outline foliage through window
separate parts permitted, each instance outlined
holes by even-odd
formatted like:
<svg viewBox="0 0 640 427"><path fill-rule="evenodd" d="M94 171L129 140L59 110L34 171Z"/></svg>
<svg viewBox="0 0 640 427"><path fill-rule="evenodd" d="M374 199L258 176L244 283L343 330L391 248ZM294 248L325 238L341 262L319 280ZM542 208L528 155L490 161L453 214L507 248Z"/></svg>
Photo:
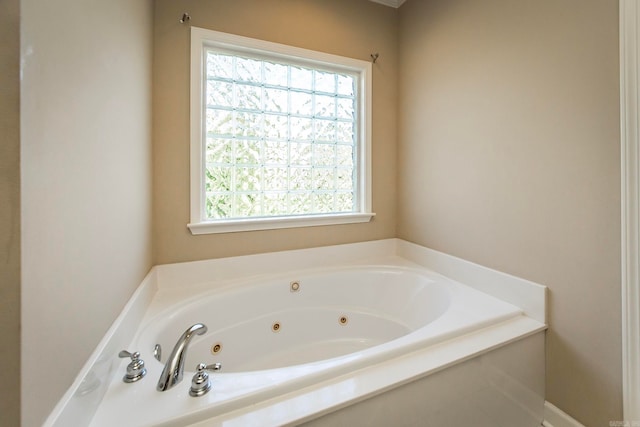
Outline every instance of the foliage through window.
<svg viewBox="0 0 640 427"><path fill-rule="evenodd" d="M193 61L195 55L192 50L192 66L199 66L199 73L192 73L192 79L199 78L196 90L192 80L192 97L198 97L197 104L192 98L192 116L192 125L196 138L192 138L192 168L197 161L199 193L191 193L202 203L191 204L198 210L195 221L212 223L243 219L288 218L365 213L369 210L367 172L366 136L363 69L353 66L354 59L347 66L314 59L322 54L300 57L302 50L228 35L219 41L221 34L195 28L207 35L197 47L200 61ZM294 51L295 56L283 52ZM235 43L228 43L230 37Z"/></svg>

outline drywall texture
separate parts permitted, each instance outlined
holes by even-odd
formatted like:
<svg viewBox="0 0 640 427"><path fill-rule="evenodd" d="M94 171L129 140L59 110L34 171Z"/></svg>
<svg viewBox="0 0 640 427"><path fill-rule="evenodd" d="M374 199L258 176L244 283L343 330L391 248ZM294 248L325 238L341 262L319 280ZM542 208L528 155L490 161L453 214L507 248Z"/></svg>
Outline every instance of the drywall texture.
<svg viewBox="0 0 640 427"><path fill-rule="evenodd" d="M396 181L397 10L365 0L308 0L304 1L258 0L188 0L177 2L170 0L157 0L155 4L154 27L154 127L154 261L159 264L182 261L381 239L395 237ZM373 210L377 215L372 222L363 224L302 228L281 230L192 236L186 227L190 218L189 205L189 53L190 25L355 58L369 61L371 53L379 52L379 59L373 67ZM186 10L192 15L189 26L177 22Z"/></svg>
<svg viewBox="0 0 640 427"><path fill-rule="evenodd" d="M607 0L542 0L534 2L506 0L409 0L400 8L399 151L399 183L398 237L547 285L550 289L547 352L546 399L587 426L603 426L622 418L620 299L620 200L618 2Z"/></svg>
<svg viewBox="0 0 640 427"><path fill-rule="evenodd" d="M54 2L21 0L21 24L23 75L21 94L22 210L22 427L40 426L63 394L151 266L151 104L152 4L150 0L135 1L61 0Z"/></svg>
<svg viewBox="0 0 640 427"><path fill-rule="evenodd" d="M0 260L0 343L0 360L2 364L0 371L0 409L1 419L0 424L10 426L19 426L20 414L20 253L20 137L19 75L20 53L19 0L0 0L0 83L0 202Z"/></svg>

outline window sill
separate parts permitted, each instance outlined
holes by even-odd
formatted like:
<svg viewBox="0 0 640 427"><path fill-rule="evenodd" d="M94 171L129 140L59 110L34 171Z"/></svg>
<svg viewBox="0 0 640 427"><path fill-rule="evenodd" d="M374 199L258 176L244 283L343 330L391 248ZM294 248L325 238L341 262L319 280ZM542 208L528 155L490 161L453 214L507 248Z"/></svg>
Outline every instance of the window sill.
<svg viewBox="0 0 640 427"><path fill-rule="evenodd" d="M196 223L191 223L187 225L193 235L224 233L291 228L360 223L369 222L376 213L348 213L345 214L310 215L297 217L266 217L228 220L220 220Z"/></svg>

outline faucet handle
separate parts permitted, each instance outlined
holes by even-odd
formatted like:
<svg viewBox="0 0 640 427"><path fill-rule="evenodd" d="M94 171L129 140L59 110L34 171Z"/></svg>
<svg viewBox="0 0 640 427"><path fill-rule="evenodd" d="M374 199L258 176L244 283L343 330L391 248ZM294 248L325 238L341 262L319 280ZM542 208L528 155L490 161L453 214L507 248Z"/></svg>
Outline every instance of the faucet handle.
<svg viewBox="0 0 640 427"><path fill-rule="evenodd" d="M140 357L140 352L134 352L132 353L125 350L121 350L118 355L121 358L131 358L131 362L127 367L126 373L123 378L123 382L130 383L135 382L141 379L146 375L147 371L144 365L144 361Z"/></svg>
<svg viewBox="0 0 640 427"><path fill-rule="evenodd" d="M118 355L120 359L121 358L125 358L130 357L132 360L139 359L141 353L137 352L132 353L126 350L121 350Z"/></svg>
<svg viewBox="0 0 640 427"><path fill-rule="evenodd" d="M205 370L217 371L221 370L222 366L220 363L216 363L209 365L201 363L196 366L196 373L192 379L191 387L189 392L190 396L195 397L201 396L207 393L211 388L211 382L209 378L209 374Z"/></svg>
<svg viewBox="0 0 640 427"><path fill-rule="evenodd" d="M206 365L201 363L196 368L197 371L208 370L214 371L218 371L222 369L222 367L221 363L215 363L210 365Z"/></svg>

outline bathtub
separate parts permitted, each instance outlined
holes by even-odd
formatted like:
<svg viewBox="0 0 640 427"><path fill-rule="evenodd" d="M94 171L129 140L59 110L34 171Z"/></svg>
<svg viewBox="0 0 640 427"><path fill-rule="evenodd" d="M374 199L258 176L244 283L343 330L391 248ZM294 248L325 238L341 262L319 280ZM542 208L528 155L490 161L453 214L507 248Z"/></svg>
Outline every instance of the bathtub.
<svg viewBox="0 0 640 427"><path fill-rule="evenodd" d="M337 269L333 271L301 272L255 283L237 284L225 290L204 293L170 308L151 319L141 330L136 348L152 349L156 343L169 352L181 334L191 324L202 323L208 326L208 333L193 340L188 348L186 368L194 368L200 363L220 362L223 366L222 372L237 373L285 368L310 373L329 368L351 367L356 363L392 353L411 351L414 345L424 345L521 314L521 310L422 269L385 265L366 265Z"/></svg>
<svg viewBox="0 0 640 427"><path fill-rule="evenodd" d="M148 372L145 378L130 385L121 380L128 362L108 355L109 366L103 396L91 418L90 426L295 425L315 420L362 402L545 330L543 314L531 309L531 301L515 304L526 292L544 295L543 287L495 272L467 263L465 268L457 266L459 275L472 274L492 284L470 286L425 266L425 249L395 239L388 243L347 245L328 257L329 248L166 266L155 272L142 316L126 349L140 352ZM207 324L208 332L193 339L188 346L183 381L166 392L158 392L155 387L167 357L182 332L195 323ZM222 370L210 373L213 389L203 396L190 397L188 391L197 364L221 363ZM442 255L439 267L447 271L453 258ZM493 294L502 286L505 300L486 293L493 285ZM157 345L162 350L158 360L152 356Z"/></svg>

